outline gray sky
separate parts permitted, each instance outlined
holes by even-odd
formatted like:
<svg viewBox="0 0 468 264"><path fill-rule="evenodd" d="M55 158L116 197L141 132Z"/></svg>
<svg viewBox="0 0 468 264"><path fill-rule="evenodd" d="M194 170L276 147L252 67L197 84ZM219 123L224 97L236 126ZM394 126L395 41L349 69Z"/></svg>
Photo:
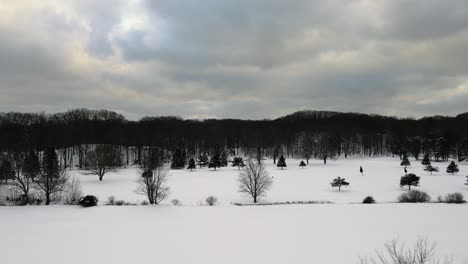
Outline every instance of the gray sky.
<svg viewBox="0 0 468 264"><path fill-rule="evenodd" d="M364 0L322 1L300 0L231 0L166 1L150 0L100 0L0 0L0 111L36 111L57 112L80 107L115 110L130 119L156 115L177 115L187 118L223 117L242 118L273 118L304 109L362 112L415 117L436 114L452 115L468 111L468 0L423 0Z"/></svg>

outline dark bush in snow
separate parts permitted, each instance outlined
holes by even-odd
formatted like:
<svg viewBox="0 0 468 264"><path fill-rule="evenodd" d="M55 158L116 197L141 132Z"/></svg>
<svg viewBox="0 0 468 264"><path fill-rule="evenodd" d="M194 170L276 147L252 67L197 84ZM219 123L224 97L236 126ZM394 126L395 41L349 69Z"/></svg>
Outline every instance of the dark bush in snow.
<svg viewBox="0 0 468 264"><path fill-rule="evenodd" d="M96 196L92 195L87 195L81 198L80 199L78 203L80 205L83 207L91 207L96 206L98 202L98 198Z"/></svg>
<svg viewBox="0 0 468 264"><path fill-rule="evenodd" d="M149 202L145 200L141 202L141 205L145 206L150 204L149 203Z"/></svg>
<svg viewBox="0 0 468 264"><path fill-rule="evenodd" d="M368 196L365 198L364 199L362 203L365 204L374 204L376 202L372 196Z"/></svg>
<svg viewBox="0 0 468 264"><path fill-rule="evenodd" d="M111 195L113 196L109 196L107 201L106 204L107 205L114 205L115 203L115 196Z"/></svg>
<svg viewBox="0 0 468 264"><path fill-rule="evenodd" d="M115 201L114 205L119 206L126 204L125 201L121 200L116 200L118 201Z"/></svg>
<svg viewBox="0 0 468 264"><path fill-rule="evenodd" d="M398 197L398 202L403 203L423 203L428 202L432 199L431 198L427 193L420 191L414 190L412 190L402 194Z"/></svg>
<svg viewBox="0 0 468 264"><path fill-rule="evenodd" d="M217 202L217 198L213 196L210 196L205 199L207 200L205 200L208 205L211 206L215 205Z"/></svg>
<svg viewBox="0 0 468 264"><path fill-rule="evenodd" d="M454 203L459 204L467 202L464 199L463 195L460 193L449 193L451 194L447 194L443 200L443 202L448 203Z"/></svg>

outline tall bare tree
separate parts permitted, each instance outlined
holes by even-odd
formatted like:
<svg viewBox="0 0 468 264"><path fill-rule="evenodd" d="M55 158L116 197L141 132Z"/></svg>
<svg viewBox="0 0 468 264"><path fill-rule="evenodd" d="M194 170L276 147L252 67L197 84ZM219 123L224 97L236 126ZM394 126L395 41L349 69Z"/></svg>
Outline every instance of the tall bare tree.
<svg viewBox="0 0 468 264"><path fill-rule="evenodd" d="M115 146L109 145L97 145L94 151L90 151L87 155L86 160L87 166L87 170L89 170L91 174L97 175L99 177L99 181L101 181L106 173L114 171L120 167L122 163L121 154Z"/></svg>
<svg viewBox="0 0 468 264"><path fill-rule="evenodd" d="M239 192L244 193L252 197L255 203L257 203L258 198L264 196L269 189L271 188L273 181L266 169L263 163L250 159L244 168L240 171L238 179L239 183Z"/></svg>
<svg viewBox="0 0 468 264"><path fill-rule="evenodd" d="M137 180L138 187L137 188L136 193L146 196L150 204L158 204L164 200L169 194L169 187L166 186L168 172L161 167L157 167L152 169L145 169L142 174Z"/></svg>
<svg viewBox="0 0 468 264"><path fill-rule="evenodd" d="M25 204L31 204L30 197L30 191L33 185L33 181L36 176L40 173L40 165L38 157L35 152L31 151L26 157L21 153L15 153L12 159L15 172L13 179L11 184L22 192L22 201Z"/></svg>

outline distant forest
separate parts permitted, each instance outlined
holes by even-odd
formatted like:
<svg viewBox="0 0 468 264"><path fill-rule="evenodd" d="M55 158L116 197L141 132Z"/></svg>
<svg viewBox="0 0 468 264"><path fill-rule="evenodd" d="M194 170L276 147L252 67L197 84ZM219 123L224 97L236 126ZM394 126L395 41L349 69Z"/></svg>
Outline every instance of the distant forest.
<svg viewBox="0 0 468 264"><path fill-rule="evenodd" d="M83 168L87 153L102 145L121 156L123 165L139 165L149 152L157 153L161 160L169 161L175 153L181 156L185 164L191 158L222 153L231 158L237 156L262 158L268 156L276 161L280 155L304 159L308 163L310 159L319 159L325 162L330 158L356 156L412 156L418 159L424 154L429 154L433 160L446 160L453 158L463 162L468 156L468 112L455 117L437 116L415 119L363 114L316 111L302 111L272 120L255 120L221 119L192 120L175 117L145 117L137 121L130 121L120 114L105 110L74 109L63 113L50 114L38 113L0 113L0 153L4 156L10 156L16 153L42 152L51 147L58 151L61 166Z"/></svg>

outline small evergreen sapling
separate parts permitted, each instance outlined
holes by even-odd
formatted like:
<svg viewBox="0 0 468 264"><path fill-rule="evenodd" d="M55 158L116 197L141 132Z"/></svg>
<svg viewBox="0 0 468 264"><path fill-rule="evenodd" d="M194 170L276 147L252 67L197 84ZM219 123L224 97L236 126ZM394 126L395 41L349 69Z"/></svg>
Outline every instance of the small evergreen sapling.
<svg viewBox="0 0 468 264"><path fill-rule="evenodd" d="M435 167L430 164L423 170L430 172L432 176L433 171L434 172L439 172L439 168L437 167Z"/></svg>
<svg viewBox="0 0 468 264"><path fill-rule="evenodd" d="M234 167L237 166L240 171L240 168L245 166L244 163L243 159L240 157L234 157L232 162L232 166Z"/></svg>
<svg viewBox="0 0 468 264"><path fill-rule="evenodd" d="M304 161L301 161L299 165L301 168L304 168L306 165Z"/></svg>
<svg viewBox="0 0 468 264"><path fill-rule="evenodd" d="M447 173L452 173L453 176L454 174L459 172L459 169L457 164L453 161L448 165L448 166L446 170Z"/></svg>
<svg viewBox="0 0 468 264"><path fill-rule="evenodd" d="M405 166L405 169L407 166L411 166L411 164L407 156L405 155L402 160L400 164L401 166Z"/></svg>
<svg viewBox="0 0 468 264"><path fill-rule="evenodd" d="M280 167L283 171L284 167L287 167L285 159L283 155L282 154L277 163L277 167Z"/></svg>
<svg viewBox="0 0 468 264"><path fill-rule="evenodd" d="M207 154L206 153L204 154L200 154L198 158L198 161L197 166L198 164L200 168L208 165L209 163L209 159Z"/></svg>
<svg viewBox="0 0 468 264"><path fill-rule="evenodd" d="M172 159L171 165L171 169L182 169L184 168L186 163L184 154L180 149L176 149L173 154Z"/></svg>
<svg viewBox="0 0 468 264"><path fill-rule="evenodd" d="M421 163L423 163L421 164L427 167L430 165L431 165L431 163L430 159L429 154L425 154L423 159Z"/></svg>
<svg viewBox="0 0 468 264"><path fill-rule="evenodd" d="M400 182L400 187L408 186L408 189L411 190L411 186L419 186L419 183L420 177L419 177L412 173L408 174L405 174L407 175L401 177Z"/></svg>
<svg viewBox="0 0 468 264"><path fill-rule="evenodd" d="M339 191L341 191L341 187L343 186L345 187L349 186L349 182L346 181L345 178L338 177L334 179L332 179L334 180L330 183L332 187L338 187L339 189Z"/></svg>
<svg viewBox="0 0 468 264"><path fill-rule="evenodd" d="M217 169L215 168L220 168L222 164L221 165L220 155L216 153L212 156L210 161L208 165L208 168L214 168L215 171Z"/></svg>
<svg viewBox="0 0 468 264"><path fill-rule="evenodd" d="M221 164L222 167L226 167L228 165L227 156L225 152L223 151L220 156L220 160Z"/></svg>
<svg viewBox="0 0 468 264"><path fill-rule="evenodd" d="M189 163L187 169L191 169L189 170L194 171L192 170L197 168L196 167L195 161L192 157L189 161Z"/></svg>

